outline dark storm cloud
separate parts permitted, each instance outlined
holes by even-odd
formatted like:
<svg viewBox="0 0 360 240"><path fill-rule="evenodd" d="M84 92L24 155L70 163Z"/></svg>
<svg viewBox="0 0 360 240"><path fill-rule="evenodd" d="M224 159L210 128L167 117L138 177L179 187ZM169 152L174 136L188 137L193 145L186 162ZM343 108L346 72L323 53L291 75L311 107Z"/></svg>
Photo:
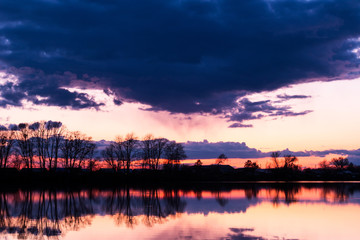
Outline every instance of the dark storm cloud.
<svg viewBox="0 0 360 240"><path fill-rule="evenodd" d="M97 108L105 104L95 102L88 94L75 91L70 91L61 87L63 85L71 85L71 81L77 80L76 76L67 72L63 74L51 74L47 75L42 71L26 67L17 69L13 68L8 68L8 73L16 75L18 78L18 83L12 82L8 82L4 85L0 85L0 102L0 106L4 107L9 106L21 106L22 102L21 101L25 99L35 104L40 104L52 106L69 107L73 109L91 108Z"/></svg>
<svg viewBox="0 0 360 240"><path fill-rule="evenodd" d="M359 64L358 54L352 50L360 47L360 2L352 0L314 1L272 0L207 0L136 0L66 0L60 1L16 0L1 0L0 5L0 59L4 69L27 67L35 69L33 73L22 73L18 87L1 87L1 106L13 105L19 106L23 98L38 104L68 106L76 109L102 106L84 94L70 91L61 88L72 84L73 78L63 73L69 71L85 82L95 82L98 89L109 89L116 94L115 104L120 104L124 101L138 101L150 105L152 110L165 110L175 113L222 113L224 109L236 106L236 99L246 93L274 89L303 81L354 78L360 75L355 71ZM242 114L233 117L234 121L262 118L262 114L248 116ZM271 108L266 102L252 107ZM279 111L279 115L288 116L292 114ZM41 100L36 100L34 96L42 96ZM82 75L91 76L84 80ZM262 110L272 112L276 109Z"/></svg>

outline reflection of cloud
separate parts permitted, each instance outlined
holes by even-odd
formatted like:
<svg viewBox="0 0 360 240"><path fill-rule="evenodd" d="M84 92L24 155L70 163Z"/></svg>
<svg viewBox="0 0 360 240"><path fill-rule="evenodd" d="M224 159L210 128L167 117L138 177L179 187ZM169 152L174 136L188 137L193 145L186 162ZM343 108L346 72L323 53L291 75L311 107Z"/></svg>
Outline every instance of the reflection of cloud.
<svg viewBox="0 0 360 240"><path fill-rule="evenodd" d="M265 240L265 239L261 237L257 237L251 236L246 235L246 232L250 232L254 231L254 229L244 228L230 228L230 230L234 233L227 236L227 239L236 240Z"/></svg>
<svg viewBox="0 0 360 240"><path fill-rule="evenodd" d="M112 217L111 221L132 228L136 225L145 224L152 233L160 229L167 231L153 239L173 239L180 231L169 231L168 225L161 228L160 224L166 224L177 218L176 230L184 229L187 236L199 239L209 238L215 235L193 235L205 230L212 234L217 230L217 234L226 235L226 239L241 239L245 240L264 239L264 236L254 236L256 231L264 227L259 222L273 221L274 214L280 213L279 221L274 224L287 226L284 231L274 228L269 232L277 234L287 232L298 224L289 223L287 213L296 215L299 211L299 207L305 211L310 207L309 214L314 214L314 209L329 209L331 216L336 217L340 210L344 209L355 214L359 204L360 189L358 184L323 184L319 183L299 184L273 183L258 183L254 184L245 183L235 185L237 186L224 184L213 189L214 185L203 185L207 190L193 186L182 190L170 188L165 190L150 188L143 188L135 189L124 187L105 189L76 189L69 188L63 191L53 189L6 191L0 192L1 202L0 209L1 213L0 218L0 237L5 237L8 232L24 237L45 236L62 234L66 235L68 231L78 231L89 225L94 224L94 231L98 231L99 221L92 222L95 216L102 216ZM280 203L292 204L295 208L286 207L274 208L269 203L276 197ZM219 227L213 231L209 231L209 219L215 220ZM219 197L225 198L229 201L224 207L215 200ZM297 202L286 202L290 192L296 196ZM126 231L133 231L137 234L138 229L119 229L120 234ZM236 224L250 226L256 228L236 228ZM191 192L200 192L204 196L200 200L196 195ZM300 219L308 220L308 215L300 214ZM250 198L243 193L247 191L254 196ZM270 239L286 239L279 236ZM234 221L234 216L238 217L240 221ZM243 221L245 215L249 217L247 221ZM191 216L195 222L187 221ZM201 231L195 232L191 230L196 228ZM314 227L315 234L319 230ZM333 222L330 217L329 223ZM333 201L328 202L334 197Z"/></svg>
<svg viewBox="0 0 360 240"><path fill-rule="evenodd" d="M255 231L253 230L255 229L245 228L230 228L230 230L235 234L229 234L226 239L235 240L266 240L266 239L260 236L251 236L246 233L251 232ZM280 237L274 237L273 239L291 240L297 240L295 239L288 239Z"/></svg>

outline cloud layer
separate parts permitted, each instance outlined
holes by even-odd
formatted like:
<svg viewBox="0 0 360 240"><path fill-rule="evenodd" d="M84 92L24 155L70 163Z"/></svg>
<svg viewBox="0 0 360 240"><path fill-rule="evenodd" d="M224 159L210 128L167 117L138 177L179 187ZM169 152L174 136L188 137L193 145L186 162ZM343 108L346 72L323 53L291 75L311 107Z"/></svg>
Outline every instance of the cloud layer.
<svg viewBox="0 0 360 240"><path fill-rule="evenodd" d="M305 114L309 111L297 113L288 108L276 108L268 102L240 102L240 109L237 100L249 93L275 89L295 83L317 80L351 79L359 76L358 68L360 52L360 2L351 0L312 1L274 0L151 0L119 0L68 0L64 1L52 0L1 0L0 5L0 63L3 72L16 75L18 83L0 82L0 106L21 106L24 99L36 104L52 105L77 109L101 107L102 103L96 101L86 94L65 89L72 86L101 89L114 95L114 104L120 104L124 101L137 101L151 106L150 110L164 110L176 113L197 113L228 114L229 120L236 122L231 127L251 127L241 121L261 118L265 116L295 116ZM307 98L300 95L280 95L282 100ZM241 110L233 112L228 108Z"/></svg>
<svg viewBox="0 0 360 240"><path fill-rule="evenodd" d="M270 159L271 152L265 152L252 148L248 147L245 142L208 142L206 139L202 142L195 142L189 141L184 144L184 148L189 159L213 159L218 157L223 152L227 157L232 158L263 158L265 157ZM294 155L298 157L307 157L312 156L321 157L325 157L330 154L346 155L350 161L357 165L360 164L360 149L354 150L343 150L339 149L337 150L315 151L299 151L295 152L288 149L280 151L282 157L289 154Z"/></svg>

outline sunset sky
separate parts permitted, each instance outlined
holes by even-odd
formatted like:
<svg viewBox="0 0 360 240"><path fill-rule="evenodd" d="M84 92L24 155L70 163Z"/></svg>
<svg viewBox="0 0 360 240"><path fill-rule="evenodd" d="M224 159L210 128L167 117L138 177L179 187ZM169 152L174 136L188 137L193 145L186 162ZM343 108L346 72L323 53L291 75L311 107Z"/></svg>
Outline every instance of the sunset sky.
<svg viewBox="0 0 360 240"><path fill-rule="evenodd" d="M313 151L323 155L330 153L344 153L360 161L360 28L360 2L351 0L137 0L1 0L0 8L0 124L7 126L14 123L48 120L62 121L70 130L79 130L91 136L96 140L112 140L115 136L133 132L139 137L149 133L181 142L188 142L189 148L222 146L225 151L239 147L248 152L254 150L253 157L264 157L255 151L267 152L287 149L298 152Z"/></svg>

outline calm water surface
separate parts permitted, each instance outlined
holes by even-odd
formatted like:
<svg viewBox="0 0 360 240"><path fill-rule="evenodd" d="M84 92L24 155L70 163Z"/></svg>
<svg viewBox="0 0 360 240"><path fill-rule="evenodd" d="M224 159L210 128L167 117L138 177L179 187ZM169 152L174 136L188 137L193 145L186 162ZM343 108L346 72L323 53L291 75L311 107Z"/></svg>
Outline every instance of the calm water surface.
<svg viewBox="0 0 360 240"><path fill-rule="evenodd" d="M114 189L88 189L66 190L44 189L29 190L23 189L0 191L0 239L7 239L103 239L232 239L236 240L275 239L360 239L359 219L360 215L360 183L334 184L285 184L255 183L253 184L241 184L229 186L205 187L195 189L149 188L138 188L122 187Z"/></svg>

